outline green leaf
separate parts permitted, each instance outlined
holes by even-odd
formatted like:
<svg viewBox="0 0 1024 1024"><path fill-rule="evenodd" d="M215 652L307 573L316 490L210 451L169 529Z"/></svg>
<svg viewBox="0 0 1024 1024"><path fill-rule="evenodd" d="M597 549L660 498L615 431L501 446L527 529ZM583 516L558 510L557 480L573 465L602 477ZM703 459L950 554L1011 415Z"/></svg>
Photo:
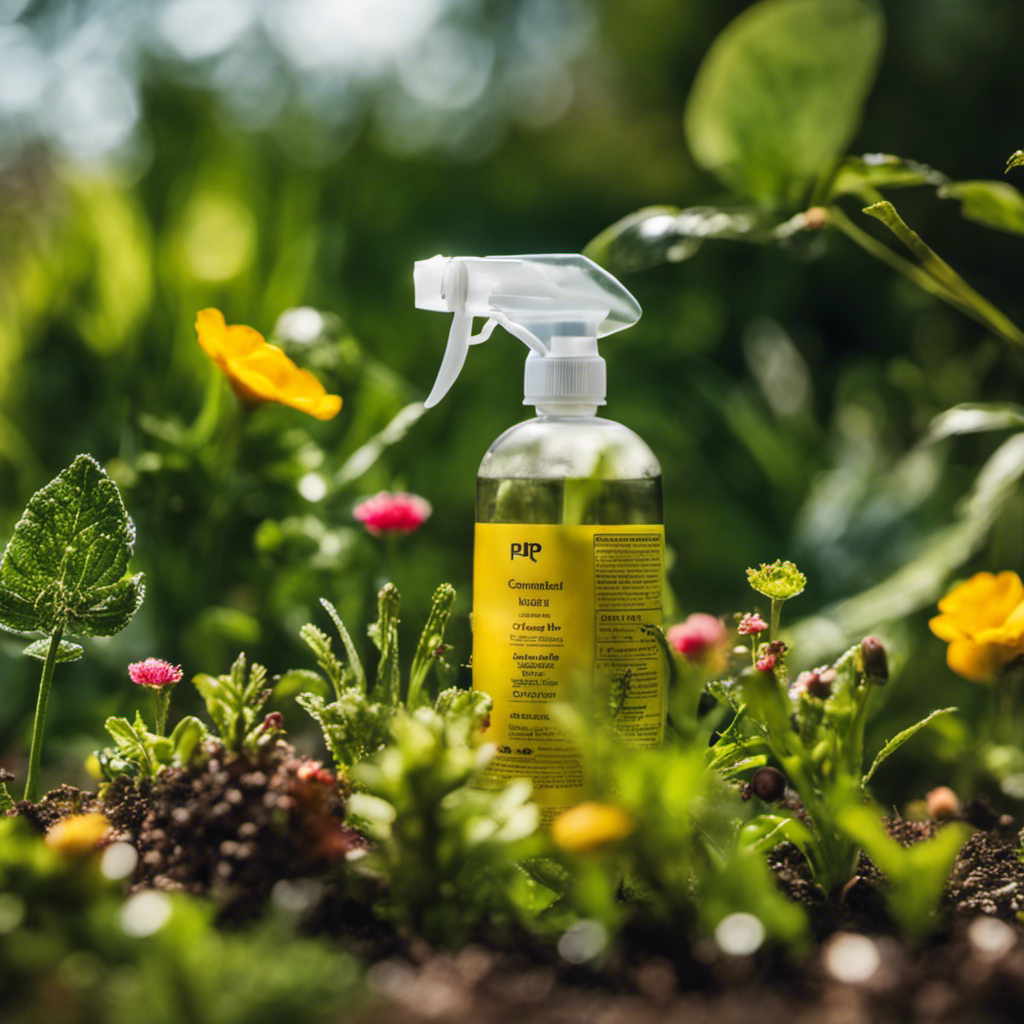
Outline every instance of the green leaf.
<svg viewBox="0 0 1024 1024"><path fill-rule="evenodd" d="M193 716L186 716L176 726L169 738L171 750L171 759L176 766L187 767L190 763L194 754L205 740L209 738L209 732L205 725L197 718Z"/></svg>
<svg viewBox="0 0 1024 1024"><path fill-rule="evenodd" d="M807 854L815 849L817 841L810 829L796 818L777 815L763 814L753 819L740 830L739 846L743 849L747 849L763 854L770 852L774 847L785 841L791 842Z"/></svg>
<svg viewBox="0 0 1024 1024"><path fill-rule="evenodd" d="M109 636L121 630L135 613L143 598L142 574L130 575L127 570L135 534L116 486L92 457L80 454L71 465L31 498L0 562L0 625L16 632L42 632L51 635L60 630L73 635Z"/></svg>
<svg viewBox="0 0 1024 1024"><path fill-rule="evenodd" d="M885 224L918 260L917 270L924 276L914 276L914 281L1006 340L1024 346L1024 333L1009 318L980 295L950 266L935 253L903 220L890 202L882 201L866 208L863 212Z"/></svg>
<svg viewBox="0 0 1024 1024"><path fill-rule="evenodd" d="M792 648L799 651L808 664L830 655L834 649L837 636L862 636L875 631L881 624L899 620L937 600L942 594L949 575L967 562L980 547L1006 506L1019 495L1020 482L1024 474L1024 433L1017 433L1003 442L981 469L969 494L957 509L957 521L932 532L919 545L920 553L881 582L854 596L822 609L819 615L791 626L787 633Z"/></svg>
<svg viewBox="0 0 1024 1024"><path fill-rule="evenodd" d="M338 696L346 688L348 681L345 667L333 653L330 638L321 630L313 624L307 624L300 629L300 636L313 653L321 669L327 677Z"/></svg>
<svg viewBox="0 0 1024 1024"><path fill-rule="evenodd" d="M400 677L398 643L398 614L400 602L399 591L389 582L380 591L378 597L378 620L368 628L368 634L380 653L376 683L373 696L385 704L393 706L398 704L400 697Z"/></svg>
<svg viewBox="0 0 1024 1024"><path fill-rule="evenodd" d="M760 202L776 206L797 200L808 184L818 176L825 164L844 149L858 125L863 102L873 82L884 36L884 21L877 6L858 0L765 0L745 10L717 37L699 69L684 114L685 133L696 162L736 189Z"/></svg>
<svg viewBox="0 0 1024 1024"><path fill-rule="evenodd" d="M815 200L822 205L841 195L849 194L856 195L868 202L879 201L878 189L901 188L928 185L939 187L948 182L947 176L929 166L889 154L875 153L858 156L847 156L838 161L823 181Z"/></svg>
<svg viewBox="0 0 1024 1024"><path fill-rule="evenodd" d="M65 641L60 641L58 647L56 658L57 663L79 660L84 654L83 648L77 644ZM22 653L33 659L45 662L51 642L50 638L43 638L27 646Z"/></svg>
<svg viewBox="0 0 1024 1024"><path fill-rule="evenodd" d="M879 766L900 747L938 716L958 711L955 706L934 711L921 720L901 732L889 740L879 752L871 766L862 779L862 786L866 786Z"/></svg>
<svg viewBox="0 0 1024 1024"><path fill-rule="evenodd" d="M1017 167L1024 166L1024 150L1017 150L1012 154L1008 160L1006 171L1010 170Z"/></svg>
<svg viewBox="0 0 1024 1024"><path fill-rule="evenodd" d="M973 181L953 182L945 185L938 191L941 198L953 198L961 201L963 216L989 227L1017 234L1024 234L1024 195L1014 187L1002 181Z"/></svg>
<svg viewBox="0 0 1024 1024"><path fill-rule="evenodd" d="M758 241L769 241L771 233L762 210L755 207L721 208L703 206L684 209L666 206L655 206L642 209L621 219L603 231L587 245L583 253L600 264L620 272L638 271L667 262L680 262L693 256L706 238Z"/></svg>
<svg viewBox="0 0 1024 1024"><path fill-rule="evenodd" d="M13 774L0 769L0 818L15 807L15 803L6 787L6 781L13 779Z"/></svg>
<svg viewBox="0 0 1024 1024"><path fill-rule="evenodd" d="M109 717L105 723L106 730L112 737L121 756L137 764L143 768L152 768L146 736L146 732L144 728L140 731L126 719L121 717Z"/></svg>
<svg viewBox="0 0 1024 1024"><path fill-rule="evenodd" d="M946 410L933 418L919 444L926 445L934 444L949 437L971 433L1024 428L1024 407L1010 403L964 403Z"/></svg>
<svg viewBox="0 0 1024 1024"><path fill-rule="evenodd" d="M370 703L362 692L349 688L336 703L327 704L322 697L309 693L298 694L296 700L320 725L327 745L338 767L347 769L379 749L388 738L388 725L395 709L376 703Z"/></svg>
<svg viewBox="0 0 1024 1024"><path fill-rule="evenodd" d="M307 692L314 693L322 697L326 697L329 689L328 685L320 674L314 671L306 669L293 669L284 673L276 680L273 691L275 705L280 706L282 702L289 701L297 697L300 693Z"/></svg>
<svg viewBox="0 0 1024 1024"><path fill-rule="evenodd" d="M341 639L349 662L348 669L351 674L351 682L363 692L367 691L367 678L357 650L335 607L325 599L321 599L321 604L328 613L333 621Z"/></svg>
<svg viewBox="0 0 1024 1024"><path fill-rule="evenodd" d="M410 670L409 682L406 705L410 712L424 702L420 696L423 684L431 667L440 657L446 627L456 595L454 588L450 584L444 583L439 586L433 595L431 608L426 625L420 637Z"/></svg>
<svg viewBox="0 0 1024 1024"><path fill-rule="evenodd" d="M905 847L887 834L877 812L864 804L850 804L840 810L837 819L840 828L863 849L891 883L885 898L891 913L909 936L921 937L934 927L933 915L939 903L943 889L959 852L971 831L963 824L945 824L933 838Z"/></svg>

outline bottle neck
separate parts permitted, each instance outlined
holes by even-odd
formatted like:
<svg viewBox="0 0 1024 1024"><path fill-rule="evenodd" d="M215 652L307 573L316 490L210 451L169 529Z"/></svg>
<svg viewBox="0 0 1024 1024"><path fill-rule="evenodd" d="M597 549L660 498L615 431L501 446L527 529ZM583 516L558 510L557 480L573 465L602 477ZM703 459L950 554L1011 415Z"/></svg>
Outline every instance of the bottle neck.
<svg viewBox="0 0 1024 1024"><path fill-rule="evenodd" d="M552 403L548 404L538 404L534 406L538 417L576 417L583 418L596 416L598 409L597 404L561 403Z"/></svg>

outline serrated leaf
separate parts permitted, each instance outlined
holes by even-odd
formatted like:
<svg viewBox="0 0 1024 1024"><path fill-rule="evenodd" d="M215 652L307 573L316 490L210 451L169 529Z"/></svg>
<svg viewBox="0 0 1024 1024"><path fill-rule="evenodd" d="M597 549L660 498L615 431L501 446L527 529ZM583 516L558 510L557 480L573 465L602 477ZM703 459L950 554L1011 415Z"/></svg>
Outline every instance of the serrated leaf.
<svg viewBox="0 0 1024 1024"><path fill-rule="evenodd" d="M313 653L321 669L327 677L335 691L336 695L340 694L345 687L346 677L345 668L332 651L330 638L314 624L307 624L300 629L300 636Z"/></svg>
<svg viewBox="0 0 1024 1024"><path fill-rule="evenodd" d="M1010 170L1017 167L1024 166L1024 150L1016 150L1010 157L1007 164L1006 171Z"/></svg>
<svg viewBox="0 0 1024 1024"><path fill-rule="evenodd" d="M454 588L446 583L440 585L434 593L428 620L420 637L410 670L406 706L411 712L422 703L420 696L423 684L432 665L436 663L443 643L445 631L456 595Z"/></svg>
<svg viewBox="0 0 1024 1024"><path fill-rule="evenodd" d="M319 724L337 766L346 770L379 748L387 740L389 723L395 708L369 702L364 694L351 688L338 700L328 705L321 697L307 693L300 694L296 700Z"/></svg>
<svg viewBox="0 0 1024 1024"><path fill-rule="evenodd" d="M848 194L857 195L869 203L881 199L876 190L888 188L903 188L927 185L939 187L949 182L947 176L926 165L890 154L876 153L857 156L846 156L836 163L816 199L823 204L838 196Z"/></svg>
<svg viewBox="0 0 1024 1024"><path fill-rule="evenodd" d="M958 199L962 204L962 216L987 226L1015 234L1024 234L1024 195L1013 186L1003 182L978 180L948 183L938 191L942 198Z"/></svg>
<svg viewBox="0 0 1024 1024"><path fill-rule="evenodd" d="M357 650L334 605L325 599L321 599L321 603L332 619L342 641L349 663L347 667L352 677L352 683L365 693L367 689L367 678Z"/></svg>
<svg viewBox="0 0 1024 1024"><path fill-rule="evenodd" d="M920 444L925 445L934 444L949 437L972 433L1024 428L1024 407L1009 403L963 403L942 412L932 420Z"/></svg>
<svg viewBox="0 0 1024 1024"><path fill-rule="evenodd" d="M845 148L860 118L862 104L873 81L884 36L884 21L878 8L861 0L764 0L741 13L715 40L699 69L685 110L684 125L688 143L697 163L753 199L775 206L794 201L827 163Z"/></svg>
<svg viewBox="0 0 1024 1024"><path fill-rule="evenodd" d="M901 732L887 742L879 752L871 766L862 779L862 786L866 786L879 766L900 747L938 716L958 711L955 706L934 711L921 720Z"/></svg>
<svg viewBox="0 0 1024 1024"><path fill-rule="evenodd" d="M79 660L84 654L84 650L80 645L66 641L60 641L58 647L56 658L57 663ZM51 638L43 638L27 646L22 653L26 656L41 661L46 660L51 643Z"/></svg>
<svg viewBox="0 0 1024 1024"><path fill-rule="evenodd" d="M398 631L400 596L393 584L387 583L378 593L378 620L368 628L368 634L380 653L376 682L372 696L383 704L397 706L400 696L400 676L398 642Z"/></svg>
<svg viewBox="0 0 1024 1024"><path fill-rule="evenodd" d="M148 748L145 738L145 729L140 733L133 724L123 717L109 717L105 723L105 728L114 741L117 749L121 756L143 767L148 766L150 761Z"/></svg>
<svg viewBox="0 0 1024 1024"><path fill-rule="evenodd" d="M92 457L80 454L72 464L31 498L0 561L0 624L16 632L68 633L72 635L109 636L125 627L143 599L142 575L127 572L135 534L115 484Z"/></svg>
<svg viewBox="0 0 1024 1024"><path fill-rule="evenodd" d="M300 693L308 692L316 694L322 697L326 697L330 686L319 673L308 669L293 669L282 674L275 682L273 693L274 699L276 704L296 698Z"/></svg>
<svg viewBox="0 0 1024 1024"><path fill-rule="evenodd" d="M0 780L0 816L2 816L14 808L15 803L8 791L4 782Z"/></svg>

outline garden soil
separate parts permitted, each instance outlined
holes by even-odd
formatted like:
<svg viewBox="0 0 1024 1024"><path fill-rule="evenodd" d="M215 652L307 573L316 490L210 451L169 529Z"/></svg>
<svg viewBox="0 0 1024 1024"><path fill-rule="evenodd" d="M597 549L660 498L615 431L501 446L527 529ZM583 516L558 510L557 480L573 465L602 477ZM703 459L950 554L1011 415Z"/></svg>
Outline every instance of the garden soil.
<svg viewBox="0 0 1024 1024"><path fill-rule="evenodd" d="M813 883L802 855L788 843L776 848L769 860L783 890L807 908L817 942L812 952L792 959L762 949L752 956L724 955L711 939L689 942L685 933L627 927L623 949L597 967L567 965L552 949L525 936L515 943L483 936L456 953L433 950L376 922L351 895L318 883L304 921L307 932L330 935L368 963L369 1002L358 1012L357 1024L675 1024L866 1024L872 1022L975 1024L1024 1020L1024 945L1019 917L1024 909L1024 880L1019 823L974 802L960 815L977 829L962 848L944 892L943 927L925 944L900 943L884 904L885 879L862 857L856 878L831 900ZM259 914L279 881L328 877L363 840L343 823L344 798L331 775L281 742L252 756L213 756L200 768L165 771L155 783L114 782L102 800L65 785L36 804L20 803L16 809L43 833L65 815L103 809L120 836L136 844L141 856L131 887L183 891L215 899L226 927ZM906 845L928 838L941 824L893 819L888 824L890 834Z"/></svg>

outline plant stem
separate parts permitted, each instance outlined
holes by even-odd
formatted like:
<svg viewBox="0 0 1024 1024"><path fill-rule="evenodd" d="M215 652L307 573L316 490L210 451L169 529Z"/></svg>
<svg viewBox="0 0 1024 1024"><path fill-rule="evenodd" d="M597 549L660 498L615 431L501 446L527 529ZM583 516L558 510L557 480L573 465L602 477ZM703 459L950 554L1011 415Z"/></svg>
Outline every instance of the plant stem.
<svg viewBox="0 0 1024 1024"><path fill-rule="evenodd" d="M173 685L156 688L153 693L155 709L155 734L162 737L166 735L166 726L172 689Z"/></svg>
<svg viewBox="0 0 1024 1024"><path fill-rule="evenodd" d="M770 641L775 641L778 636L782 607L785 601L773 598L771 601Z"/></svg>
<svg viewBox="0 0 1024 1024"><path fill-rule="evenodd" d="M60 626L52 636L42 671L35 715L28 770L24 795L25 801L35 801L37 797L38 779L41 757L42 741L50 687L63 630Z"/></svg>

